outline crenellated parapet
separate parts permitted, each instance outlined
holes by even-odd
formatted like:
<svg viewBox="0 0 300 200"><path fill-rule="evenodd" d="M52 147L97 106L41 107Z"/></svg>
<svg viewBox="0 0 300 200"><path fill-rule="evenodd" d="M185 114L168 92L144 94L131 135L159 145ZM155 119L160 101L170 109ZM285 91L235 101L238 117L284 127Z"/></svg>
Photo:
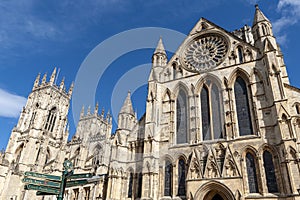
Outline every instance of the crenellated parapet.
<svg viewBox="0 0 300 200"><path fill-rule="evenodd" d="M57 78L58 77L57 70L55 67L48 81L47 78L47 73L44 74L42 80L41 78L41 74L39 73L36 78L34 83L32 91L34 91L46 88L47 87L52 87L63 93L70 98L71 98L74 86L74 83L72 83L68 90L66 89L65 84L65 79L64 77L60 83L61 84L56 84Z"/></svg>

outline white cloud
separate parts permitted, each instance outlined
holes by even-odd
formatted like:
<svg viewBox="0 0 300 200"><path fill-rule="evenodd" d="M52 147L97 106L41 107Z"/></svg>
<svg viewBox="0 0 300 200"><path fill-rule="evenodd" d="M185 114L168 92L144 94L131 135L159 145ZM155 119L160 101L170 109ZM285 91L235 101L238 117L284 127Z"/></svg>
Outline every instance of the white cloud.
<svg viewBox="0 0 300 200"><path fill-rule="evenodd" d="M273 30L276 36L279 38L284 39L279 43L283 44L286 42L287 34L285 30L286 28L299 22L300 18L300 0L279 0L278 4L277 5L277 11L281 13L281 18L280 18L273 23Z"/></svg>
<svg viewBox="0 0 300 200"><path fill-rule="evenodd" d="M25 44L32 49L32 43L36 42L38 43L42 40L66 41L70 39L70 37L76 37L78 30L82 29L94 20L99 20L104 12L108 10L116 11L123 8L124 3L120 0L80 0L76 1L70 0L62 0L57 2L47 1L44 2L36 0L7 0L3 1L0 1L0 44L2 48L11 48L24 45Z"/></svg>
<svg viewBox="0 0 300 200"><path fill-rule="evenodd" d="M23 106L25 106L26 102L27 99L21 96L16 95L2 89L0 89L0 116L3 117L16 118L19 116Z"/></svg>

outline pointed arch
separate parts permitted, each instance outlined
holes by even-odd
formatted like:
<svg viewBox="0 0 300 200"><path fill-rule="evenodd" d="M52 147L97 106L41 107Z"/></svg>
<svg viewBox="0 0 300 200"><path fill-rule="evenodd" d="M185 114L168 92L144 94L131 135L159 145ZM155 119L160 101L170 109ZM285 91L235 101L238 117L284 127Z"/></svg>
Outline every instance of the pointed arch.
<svg viewBox="0 0 300 200"><path fill-rule="evenodd" d="M169 89L166 89L166 91L164 93L162 101L163 107L163 113L167 113L171 111L172 107L171 109L171 102L173 98L172 99L171 93Z"/></svg>
<svg viewBox="0 0 300 200"><path fill-rule="evenodd" d="M24 148L24 143L21 143L18 147L15 152L15 163L19 163L20 161L20 157L21 159L22 152Z"/></svg>
<svg viewBox="0 0 300 200"><path fill-rule="evenodd" d="M265 174L266 179L267 187L269 193L275 193L279 192L278 189L277 181L276 177L275 168L273 160L273 156L271 152L269 150L265 150L263 154L263 158Z"/></svg>
<svg viewBox="0 0 300 200"><path fill-rule="evenodd" d="M177 196L186 196L186 173L187 175L186 170L186 163L184 158L180 157L178 160L178 187Z"/></svg>
<svg viewBox="0 0 300 200"><path fill-rule="evenodd" d="M228 86L229 86L233 87L235 82L237 78L237 77L241 77L246 83L250 83L250 71L249 73L245 70L243 68L237 67L238 68L234 69L230 75L227 80L228 80Z"/></svg>
<svg viewBox="0 0 300 200"><path fill-rule="evenodd" d="M168 159L166 159L165 162L164 180L164 196L172 196L172 190L173 186L172 188L173 176L173 167L172 162Z"/></svg>
<svg viewBox="0 0 300 200"><path fill-rule="evenodd" d="M210 140L212 139L211 134L211 129L210 124L211 126L210 113L211 113L210 111L209 100L210 102L209 95L209 91L207 86L205 84L202 89L200 94L201 104L201 119L202 129L202 139L205 140Z"/></svg>
<svg viewBox="0 0 300 200"><path fill-rule="evenodd" d="M100 165L100 164L102 161L102 157L101 153L102 147L100 144L97 144L94 148L93 152L92 153L93 158L92 160L92 164L95 165Z"/></svg>
<svg viewBox="0 0 300 200"><path fill-rule="evenodd" d="M52 107L48 112L48 115L46 120L44 128L46 131L53 132L55 125L57 117L58 110L56 106Z"/></svg>
<svg viewBox="0 0 300 200"><path fill-rule="evenodd" d="M242 46L237 46L237 53L239 61L239 63L243 63L244 61L244 55Z"/></svg>
<svg viewBox="0 0 300 200"><path fill-rule="evenodd" d="M294 108L295 106L295 111L298 116L300 113L300 103L299 102L295 102L293 105Z"/></svg>
<svg viewBox="0 0 300 200"><path fill-rule="evenodd" d="M199 94L201 92L201 88L202 89L204 84L210 85L208 84L213 83L214 83L221 89L223 89L222 80L220 80L220 78L215 75L211 73L208 73L206 74L197 81L195 85L195 93Z"/></svg>
<svg viewBox="0 0 300 200"><path fill-rule="evenodd" d="M73 165L74 167L78 165L79 161L79 157L81 149L79 146L77 149L76 147L76 150L74 152L73 161Z"/></svg>
<svg viewBox="0 0 300 200"><path fill-rule="evenodd" d="M220 139L223 138L223 128L222 107L221 82L218 78L210 75L207 75L205 82L203 79L202 87L199 93L200 93L200 111L201 121L202 140Z"/></svg>
<svg viewBox="0 0 300 200"><path fill-rule="evenodd" d="M251 135L253 134L253 130L251 117L250 108L249 98L247 85L244 79L240 76L238 76L235 81L234 85L234 89L235 103L237 117L239 134L240 136Z"/></svg>
<svg viewBox="0 0 300 200"><path fill-rule="evenodd" d="M171 97L171 91L167 88L164 93L163 98L163 102L167 102L171 100L172 98L171 99L172 95Z"/></svg>
<svg viewBox="0 0 300 200"><path fill-rule="evenodd" d="M223 199L230 200L235 199L235 198L231 190L223 183L213 180L210 181L204 184L197 190L193 199L205 200L213 198L214 196L214 195L218 194ZM206 198L209 196L211 198ZM213 196L211 196L212 194Z"/></svg>
<svg viewBox="0 0 300 200"><path fill-rule="evenodd" d="M221 111L221 97L219 87L217 87L217 85L213 83L212 87L211 88L211 102L212 112L213 132L214 139L218 139L223 138L222 122Z"/></svg>
<svg viewBox="0 0 300 200"><path fill-rule="evenodd" d="M249 151L246 151L245 159L246 165L247 179L249 191L249 193L257 193L259 192L258 187L257 170L257 162L255 154L251 150L247 150Z"/></svg>
<svg viewBox="0 0 300 200"><path fill-rule="evenodd" d="M129 172L128 185L128 189L127 196L128 198L132 198L133 194L133 180L134 176L132 171Z"/></svg>
<svg viewBox="0 0 300 200"><path fill-rule="evenodd" d="M176 144L180 144L187 143L188 141L188 123L187 118L188 120L188 96L185 90L180 88L177 96L176 103Z"/></svg>

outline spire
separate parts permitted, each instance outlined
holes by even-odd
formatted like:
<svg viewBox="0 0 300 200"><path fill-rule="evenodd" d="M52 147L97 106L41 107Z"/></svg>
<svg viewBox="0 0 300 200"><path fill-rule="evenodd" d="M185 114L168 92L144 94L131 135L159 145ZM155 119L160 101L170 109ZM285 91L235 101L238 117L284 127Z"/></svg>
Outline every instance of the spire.
<svg viewBox="0 0 300 200"><path fill-rule="evenodd" d="M131 93L129 90L128 93L123 105L120 111L120 113L125 113L134 115L134 111L132 106L131 97Z"/></svg>
<svg viewBox="0 0 300 200"><path fill-rule="evenodd" d="M42 84L45 84L46 82L47 77L47 73L45 73L42 79Z"/></svg>
<svg viewBox="0 0 300 200"><path fill-rule="evenodd" d="M102 117L104 117L104 113L105 113L104 107L102 107L101 116Z"/></svg>
<svg viewBox="0 0 300 200"><path fill-rule="evenodd" d="M36 78L35 82L34 83L33 89L37 88L39 85L40 79L40 75L42 74L39 73Z"/></svg>
<svg viewBox="0 0 300 200"><path fill-rule="evenodd" d="M158 53L166 55L165 49L162 41L162 37L161 36L159 40L156 48L154 54L158 54Z"/></svg>
<svg viewBox="0 0 300 200"><path fill-rule="evenodd" d="M56 75L56 66L53 71L51 76L50 80L49 84L50 82L50 85L53 85Z"/></svg>
<svg viewBox="0 0 300 200"><path fill-rule="evenodd" d="M80 119L82 119L84 116L84 110L85 110L83 105L81 111L80 115Z"/></svg>
<svg viewBox="0 0 300 200"><path fill-rule="evenodd" d="M74 82L72 82L72 83L69 90L68 94L71 98L73 92L74 84Z"/></svg>
<svg viewBox="0 0 300 200"><path fill-rule="evenodd" d="M95 106L94 113L96 116L98 114L98 110L99 108L98 101Z"/></svg>
<svg viewBox="0 0 300 200"><path fill-rule="evenodd" d="M162 40L161 36L158 42L157 46L152 56L152 67L154 68L158 67L162 67L166 66L167 62L167 56ZM159 71L155 71L158 75L161 71L160 70Z"/></svg>
<svg viewBox="0 0 300 200"><path fill-rule="evenodd" d="M88 106L87 115L90 115L91 113L91 108L92 107Z"/></svg>
<svg viewBox="0 0 300 200"><path fill-rule="evenodd" d="M63 90L64 88L64 84L65 78L64 76L60 84L60 90Z"/></svg>
<svg viewBox="0 0 300 200"><path fill-rule="evenodd" d="M253 22L253 26L255 26L257 23L265 21L271 22L269 20L262 12L259 8L257 4L255 6L256 9Z"/></svg>
<svg viewBox="0 0 300 200"><path fill-rule="evenodd" d="M108 110L106 117L107 122L110 123L111 123L111 119L110 110Z"/></svg>

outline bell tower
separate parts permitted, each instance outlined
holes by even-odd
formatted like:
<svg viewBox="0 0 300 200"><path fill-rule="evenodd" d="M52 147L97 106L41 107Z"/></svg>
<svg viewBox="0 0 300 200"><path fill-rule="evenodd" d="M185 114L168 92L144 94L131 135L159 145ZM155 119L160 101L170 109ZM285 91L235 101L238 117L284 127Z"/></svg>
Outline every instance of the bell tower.
<svg viewBox="0 0 300 200"><path fill-rule="evenodd" d="M55 68L48 82L46 73L40 83L40 73L37 77L32 90L28 97L27 102L21 113L19 120L12 132L5 154L5 159L10 163L12 172L17 173L27 171L41 171L46 170L47 166L54 167L54 161L64 161L60 157L59 153L61 152L62 144L66 144L68 137L68 132L66 129L68 112L73 88L73 83L68 92L65 90L64 79L61 81L60 85L55 85L56 73L56 68Z"/></svg>
<svg viewBox="0 0 300 200"><path fill-rule="evenodd" d="M55 81L57 77L55 68L48 82L46 73L40 83L40 73L37 77L35 81L31 92L28 97L27 101L20 115L17 125L13 128L5 153L4 159L7 164L7 170L4 171L6 177L3 190L1 192L0 198L8 198L21 197L25 195L25 191L20 191L18 186L22 185L21 178L25 171L34 171L50 173L60 172L64 157L64 149L68 139L67 118L73 87L73 83L67 92L65 88L64 78L59 85L55 85Z"/></svg>

